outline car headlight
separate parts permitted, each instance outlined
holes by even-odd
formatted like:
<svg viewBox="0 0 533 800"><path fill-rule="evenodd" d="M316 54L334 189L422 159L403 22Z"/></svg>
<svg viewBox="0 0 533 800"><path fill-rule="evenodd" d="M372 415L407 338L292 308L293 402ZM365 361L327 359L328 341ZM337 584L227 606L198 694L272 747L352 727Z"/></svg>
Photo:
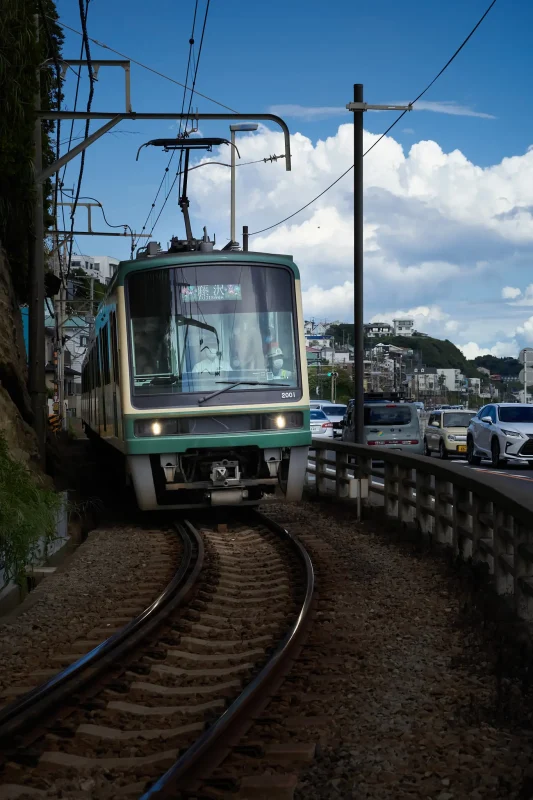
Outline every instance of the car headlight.
<svg viewBox="0 0 533 800"><path fill-rule="evenodd" d="M501 429L502 433L507 436L509 437L518 438L523 438L523 434L519 432L503 429Z"/></svg>
<svg viewBox="0 0 533 800"><path fill-rule="evenodd" d="M448 440L453 442L457 441L457 437L456 436L452 434L448 434L447 436Z"/></svg>

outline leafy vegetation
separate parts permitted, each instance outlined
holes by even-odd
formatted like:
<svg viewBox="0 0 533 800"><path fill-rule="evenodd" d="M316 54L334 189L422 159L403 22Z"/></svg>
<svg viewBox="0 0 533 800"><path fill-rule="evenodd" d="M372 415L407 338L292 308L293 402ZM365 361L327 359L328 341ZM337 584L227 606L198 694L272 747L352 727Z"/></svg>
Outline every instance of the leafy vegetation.
<svg viewBox="0 0 533 800"><path fill-rule="evenodd" d="M333 370L331 365L326 364L321 366L320 371L315 367L309 367L308 371L310 395L311 400L326 400L331 399L331 378L326 375ZM353 397L353 379L351 374L351 370L344 370L337 364L335 368L338 374L336 382L336 403L345 404ZM317 393L317 385L320 391Z"/></svg>
<svg viewBox="0 0 533 800"><path fill-rule="evenodd" d="M63 34L56 22L57 16L54 0L2 0L2 24L0 28L0 96L3 100L0 120L0 239L7 253L15 289L21 301L27 300L27 279L32 237L34 192L33 181L35 98L38 89L37 74L40 78L41 109L57 108L60 92L54 66L41 67L42 63L61 54ZM49 165L56 158L51 137L55 125L48 121L42 125L43 166ZM51 227L52 187L51 180L44 183L45 227ZM38 39L35 22L37 12L40 20Z"/></svg>
<svg viewBox="0 0 533 800"><path fill-rule="evenodd" d="M94 314L100 303L105 297L108 287L104 284L95 279L91 279L81 268L75 268L71 270L71 288L69 285L69 292L67 304L67 309L69 313L78 314L82 316L86 314ZM93 301L92 306L90 301L91 289L91 280L93 284Z"/></svg>
<svg viewBox="0 0 533 800"><path fill-rule="evenodd" d="M517 359L510 357L499 358L491 355L485 355L474 358L474 362L477 367L483 367L490 370L491 374L498 374L504 377L510 377L517 378L523 366Z"/></svg>
<svg viewBox="0 0 533 800"><path fill-rule="evenodd" d="M44 543L48 544L54 537L56 529L56 520L60 505L59 496L54 492L37 485L35 479L22 464L13 460L8 453L5 440L0 435L0 567L3 571L6 581L14 580L20 583L23 577L25 567L36 553L40 538L44 536Z"/></svg>

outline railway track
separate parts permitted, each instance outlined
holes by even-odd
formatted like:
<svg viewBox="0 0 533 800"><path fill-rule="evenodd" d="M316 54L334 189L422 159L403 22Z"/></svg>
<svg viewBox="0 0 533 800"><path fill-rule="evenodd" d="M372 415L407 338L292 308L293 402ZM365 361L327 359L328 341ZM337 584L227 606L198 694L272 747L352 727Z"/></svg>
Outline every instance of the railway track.
<svg viewBox="0 0 533 800"><path fill-rule="evenodd" d="M97 798L132 797L142 798L214 796L210 792L223 791L224 781L212 776L228 754L237 752L246 732L278 689L301 647L310 621L314 587L313 566L306 551L286 530L256 512L223 524L183 522L176 527L182 540L183 558L180 568L160 597L124 628L44 684L0 711L0 799L35 797ZM252 744L241 744L241 752L253 752ZM231 787L234 792L240 781L234 779Z"/></svg>

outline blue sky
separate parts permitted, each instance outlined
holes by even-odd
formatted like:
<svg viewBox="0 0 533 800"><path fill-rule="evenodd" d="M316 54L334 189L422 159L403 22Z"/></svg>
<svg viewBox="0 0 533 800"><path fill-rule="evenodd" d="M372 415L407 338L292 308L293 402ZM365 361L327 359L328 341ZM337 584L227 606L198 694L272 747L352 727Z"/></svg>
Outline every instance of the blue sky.
<svg viewBox="0 0 533 800"><path fill-rule="evenodd" d="M521 345L533 342L533 291L528 294L532 250L533 158L526 153L533 142L529 83L533 64L529 32L533 26L533 4L527 0L500 0L453 64L425 96L426 109L409 113L367 159L365 194L367 245L366 318L416 310L418 327L461 343L510 354ZM365 84L365 99L371 103L407 102L434 77L487 7L488 0L433 2L425 0L382 0L374 3L271 0L268 6L236 0L211 0L197 84L198 90L241 112L281 110L292 130L294 158L293 173L284 173L282 164L245 167L239 171L239 225L246 222L254 229L265 227L292 212L328 185L351 164L349 114L342 109L351 99L353 82ZM317 317L350 317L349 299L352 264L350 245L351 181L350 176L317 204L261 240L262 246L294 253L301 267L307 311ZM131 121L88 149L82 193L101 199L110 223L126 222L140 231L169 157L153 149L142 150L139 162L134 162L137 148L150 138L174 135L173 123ZM91 0L88 19L89 35L178 80L184 81L194 0L160 1L154 14L146 3ZM191 210L196 228L205 224L224 242L229 234L229 169L211 167L193 172L190 183ZM180 87L132 65L132 103L135 111L179 111L183 92ZM123 109L123 72L102 68L95 91L93 110ZM243 161L283 151L272 126L240 138ZM128 257L128 239L78 238L84 252ZM184 229L174 193L153 235L163 243ZM387 127L395 115L383 112L365 114L367 141ZM59 1L60 20L80 30L77 3ZM66 31L64 57L79 58L80 37ZM227 123L201 124L202 133L227 136ZM72 108L75 79L70 72L65 89L66 105ZM68 169L64 187L72 188L77 177L77 160ZM195 38L198 47L206 0L199 0L199 16ZM194 104L201 111L222 110L200 97ZM92 58L116 56L92 44ZM81 83L81 108L86 103L87 81ZM80 209L76 227L84 226L84 212ZM69 123L63 123L62 139L68 138Z"/></svg>

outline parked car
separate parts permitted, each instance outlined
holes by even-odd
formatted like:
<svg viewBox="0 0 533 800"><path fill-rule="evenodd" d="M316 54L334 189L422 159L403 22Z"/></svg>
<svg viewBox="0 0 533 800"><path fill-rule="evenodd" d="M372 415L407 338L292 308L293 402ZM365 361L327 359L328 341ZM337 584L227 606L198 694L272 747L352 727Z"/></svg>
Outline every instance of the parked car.
<svg viewBox="0 0 533 800"><path fill-rule="evenodd" d="M345 414L347 406L343 404L336 404L323 401L312 401L310 404L311 409L317 409L322 410L333 424L333 434L340 437L342 434L342 424L341 424Z"/></svg>
<svg viewBox="0 0 533 800"><path fill-rule="evenodd" d="M333 424L321 409L314 409L312 408L310 412L310 421L311 433L313 437L334 439L333 428Z"/></svg>
<svg viewBox="0 0 533 800"><path fill-rule="evenodd" d="M441 459L446 459L450 454L467 456L467 429L475 412L466 410L458 411L441 409L430 414L424 436L424 454L429 457L432 452L438 452Z"/></svg>
<svg viewBox="0 0 533 800"><path fill-rule="evenodd" d="M467 434L467 457L470 464L479 465L482 459L490 459L493 467L503 466L509 461L526 460L531 469L533 465L533 405L513 403L497 403L484 406L479 411L471 420Z"/></svg>
<svg viewBox="0 0 533 800"><path fill-rule="evenodd" d="M417 454L423 454L423 446L418 413L414 403L394 403L381 401L381 402L364 402L364 440L367 445L398 449ZM350 399L343 423L342 437L344 441L353 441L354 433L354 401Z"/></svg>

